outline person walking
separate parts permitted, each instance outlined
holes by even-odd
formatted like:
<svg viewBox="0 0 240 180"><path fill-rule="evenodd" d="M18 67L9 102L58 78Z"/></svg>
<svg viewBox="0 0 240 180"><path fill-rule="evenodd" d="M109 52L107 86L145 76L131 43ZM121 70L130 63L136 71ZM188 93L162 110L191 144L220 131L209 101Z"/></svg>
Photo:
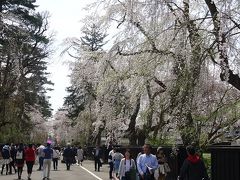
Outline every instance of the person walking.
<svg viewBox="0 0 240 180"><path fill-rule="evenodd" d="M109 179L113 179L113 170L114 166L113 159L114 154L116 151L116 149L114 148L109 152L108 156L109 170Z"/></svg>
<svg viewBox="0 0 240 180"><path fill-rule="evenodd" d="M178 178L178 180L209 180L209 179L206 168L204 163L196 153L195 146L194 148L191 144L189 147L188 145L186 149L187 151L188 156L185 160L180 170L180 174Z"/></svg>
<svg viewBox="0 0 240 180"><path fill-rule="evenodd" d="M122 159L120 163L119 170L118 174L119 180L136 180L136 166L135 162L131 157L130 151L128 150L126 150L125 154L125 158Z"/></svg>
<svg viewBox="0 0 240 180"><path fill-rule="evenodd" d="M44 157L43 162L43 180L49 179L50 175L51 163L53 155L53 151L51 147L51 144L49 143L47 143L47 145L43 150L43 159Z"/></svg>
<svg viewBox="0 0 240 180"><path fill-rule="evenodd" d="M12 168L14 169L15 175L17 171L15 165L16 159L15 161L16 153L16 148L14 144L11 144L10 152L10 156L11 160L9 166L9 174L12 174Z"/></svg>
<svg viewBox="0 0 240 180"><path fill-rule="evenodd" d="M15 160L16 158L16 163L18 175L18 179L21 179L22 174L24 165L25 156L24 147L22 143L20 143L17 149L16 155Z"/></svg>
<svg viewBox="0 0 240 180"><path fill-rule="evenodd" d="M53 150L53 156L52 160L53 162L53 166L54 170L57 170L58 168L58 161L60 157L60 153L57 147L54 147Z"/></svg>
<svg viewBox="0 0 240 180"><path fill-rule="evenodd" d="M37 149L37 153L38 157L39 165L38 171L41 171L43 166L43 158L44 160L43 153L43 149L46 147L44 145L40 145Z"/></svg>
<svg viewBox="0 0 240 180"><path fill-rule="evenodd" d="M154 180L154 172L158 167L158 163L157 159L155 155L151 154L151 146L150 144L146 144L143 146L143 150L144 154L140 155L137 162L137 168L140 176L140 180Z"/></svg>
<svg viewBox="0 0 240 180"><path fill-rule="evenodd" d="M101 150L99 145L96 145L96 148L94 149L92 153L94 157L95 171L98 171L96 170L100 171L101 163L100 159L102 155L102 150Z"/></svg>
<svg viewBox="0 0 240 180"><path fill-rule="evenodd" d="M63 156L66 164L67 170L70 170L70 167L72 163L73 158L74 156L75 158L74 153L71 148L70 144L67 144L67 147L64 149Z"/></svg>
<svg viewBox="0 0 240 180"><path fill-rule="evenodd" d="M70 163L74 164L77 164L77 159L76 161L77 156L77 152L78 148L74 146L72 148L73 157L72 155L72 162Z"/></svg>
<svg viewBox="0 0 240 180"><path fill-rule="evenodd" d="M33 166L35 162L35 150L33 149L33 145L31 144L29 144L27 149L25 151L25 159L27 167L28 179L29 180L31 180L31 177Z"/></svg>
<svg viewBox="0 0 240 180"><path fill-rule="evenodd" d="M84 152L81 146L79 146L79 148L77 150L77 165L81 165L82 167L82 164L84 156Z"/></svg>
<svg viewBox="0 0 240 180"><path fill-rule="evenodd" d="M119 166L121 161L123 158L124 157L122 153L119 152L119 148L118 150L117 148L113 156L114 171L114 172L117 178L118 176Z"/></svg>
<svg viewBox="0 0 240 180"><path fill-rule="evenodd" d="M6 175L8 175L10 160L11 162L10 157L10 148L8 144L4 145L4 146L2 150L3 163L2 166L1 174L2 176L5 167L6 165Z"/></svg>

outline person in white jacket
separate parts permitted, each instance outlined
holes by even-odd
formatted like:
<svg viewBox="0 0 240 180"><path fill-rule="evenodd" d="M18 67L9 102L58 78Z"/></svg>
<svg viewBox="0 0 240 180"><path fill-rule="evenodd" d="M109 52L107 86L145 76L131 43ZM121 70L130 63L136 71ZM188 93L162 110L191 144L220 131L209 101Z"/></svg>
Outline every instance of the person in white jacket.
<svg viewBox="0 0 240 180"><path fill-rule="evenodd" d="M118 174L119 180L135 180L136 178L136 166L135 161L131 158L130 151L127 149L125 153L125 158L122 159L120 163L119 168Z"/></svg>
<svg viewBox="0 0 240 180"><path fill-rule="evenodd" d="M81 165L82 167L82 163L84 158L84 152L81 146L79 146L77 150L77 165Z"/></svg>

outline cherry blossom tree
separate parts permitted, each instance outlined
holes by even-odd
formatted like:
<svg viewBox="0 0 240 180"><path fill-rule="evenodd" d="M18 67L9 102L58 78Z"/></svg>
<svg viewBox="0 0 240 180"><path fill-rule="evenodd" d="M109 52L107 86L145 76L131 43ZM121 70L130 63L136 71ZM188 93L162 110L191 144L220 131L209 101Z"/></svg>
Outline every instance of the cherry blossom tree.
<svg viewBox="0 0 240 180"><path fill-rule="evenodd" d="M107 139L128 137L131 145L142 145L146 140L155 141L161 138L172 139L180 136L183 143L188 144L194 142L198 145L205 146L219 140L224 134L239 118L239 81L238 69L239 65L239 24L238 20L239 14L236 10L240 3L236 0L224 1L210 1L201 2L185 0L176 1L169 0L104 0L95 2L89 7L94 12L101 10L101 16L96 18L113 33L111 41L107 44L109 48L102 53L90 52L90 57L94 56L97 60L85 62L89 59L83 47L72 44L77 52L73 56L80 60L73 67L72 79L76 88L84 84L82 77L86 77L93 93L94 121L89 121L94 127L93 133L95 137L100 136L101 132L107 131ZM82 100L90 95L88 91L88 95L82 93ZM76 109L82 111L81 107ZM81 116L81 112L76 113Z"/></svg>

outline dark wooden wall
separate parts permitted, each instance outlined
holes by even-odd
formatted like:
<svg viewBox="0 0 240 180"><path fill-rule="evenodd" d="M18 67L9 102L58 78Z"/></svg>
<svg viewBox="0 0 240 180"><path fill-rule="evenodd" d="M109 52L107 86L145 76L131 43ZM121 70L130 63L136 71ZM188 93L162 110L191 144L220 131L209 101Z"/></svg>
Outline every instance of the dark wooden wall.
<svg viewBox="0 0 240 180"><path fill-rule="evenodd" d="M209 148L211 153L211 172L212 180L240 180L240 146L214 146Z"/></svg>

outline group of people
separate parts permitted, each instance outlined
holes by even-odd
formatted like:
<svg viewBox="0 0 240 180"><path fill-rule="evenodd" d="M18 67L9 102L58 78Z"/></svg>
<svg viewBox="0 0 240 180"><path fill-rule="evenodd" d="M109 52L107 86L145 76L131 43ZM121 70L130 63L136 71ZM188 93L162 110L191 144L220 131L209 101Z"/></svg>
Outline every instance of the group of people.
<svg viewBox="0 0 240 180"><path fill-rule="evenodd" d="M48 179L49 179L51 167L51 162L53 162L53 166L54 170L58 170L58 161L60 158L60 152L59 148L56 147L52 149L50 143L47 143L47 146L44 148L41 147L37 149L40 155L39 158L39 169L40 171L42 166L43 168L43 180ZM62 149L63 161L66 165L66 169L69 171L72 164L82 165L83 159L84 156L82 147L80 145L78 148L74 147L70 147L72 146L69 144L68 143L66 148ZM41 164L40 162L41 160Z"/></svg>
<svg viewBox="0 0 240 180"><path fill-rule="evenodd" d="M58 161L60 157L60 151L55 146L52 150L50 142L49 144L48 142L46 146L41 145L37 147L32 144L26 145L25 145L21 143L17 145L11 144L13 145L6 144L2 147L1 151L1 155L3 159L1 173L1 175L6 174L6 175L14 173L11 171L13 170L17 175L18 179L21 179L24 165L26 164L27 168L27 180L31 180L32 170L38 156L39 166L38 170L43 170L43 179L49 179L50 171L51 167L51 163L53 160L53 164L54 170L57 170L58 162Z"/></svg>
<svg viewBox="0 0 240 180"><path fill-rule="evenodd" d="M157 157L155 155L151 154L151 148L150 144L145 144L143 147L143 151L139 153L137 158L136 161L131 157L131 153L129 149L126 149L124 155L119 152L118 149L114 148L109 152L108 159L109 166L110 168L109 173L109 177L110 179L114 179L113 171L115 175L115 176L121 180L134 180L138 179L145 180L155 180L154 173L154 171L158 168L159 164Z"/></svg>
<svg viewBox="0 0 240 180"><path fill-rule="evenodd" d="M108 162L110 167L109 174L109 178L113 180L114 176L120 180L165 180L167 175L171 171L162 147L158 147L156 155L151 154L151 144L145 144L141 152L137 156L136 160L132 158L130 150L127 148L123 156L117 148L113 148L108 155ZM28 180L31 180L32 168L38 155L39 166L38 170L43 170L43 180L49 179L51 167L51 163L53 162L53 169L58 171L58 161L60 158L60 149L56 147L52 148L50 143L47 143L46 146L41 145L36 147L31 144L24 146L23 144L13 145L6 144L2 148L1 153L3 160L1 174L12 174L12 170L17 173L18 179L21 179L24 165L25 163L27 167ZM178 180L209 180L205 165L196 152L195 148L189 145L186 149L188 155L181 168ZM81 147L75 148L71 147L69 143L66 148L62 149L63 160L66 164L66 169L69 170L72 164L82 165L84 157L84 152ZM102 164L101 159L103 153L100 147L98 145L92 152L95 163L95 171L99 171Z"/></svg>
<svg viewBox="0 0 240 180"><path fill-rule="evenodd" d="M26 162L27 167L28 179L29 180L31 180L31 177L33 166L35 162L35 149L34 149L32 144L27 145L29 146L23 147L25 146L21 143L17 145L18 146L12 144L12 145L7 144L3 146L3 147L1 152L3 160L1 172L1 175L3 175L5 169L5 174L8 175L8 174L12 174L12 169L18 175L18 179L21 179L22 174L23 170L24 163Z"/></svg>
<svg viewBox="0 0 240 180"><path fill-rule="evenodd" d="M124 156L118 151L118 149L113 148L109 153L108 158L109 168L110 166L109 175L109 179L114 179L113 171L115 175L120 180L165 180L168 174L171 170L167 162L167 160L162 147L158 147L156 155L151 154L151 149L152 149L150 144L145 144L143 147L143 151L138 154L136 161L131 157L130 149L126 149ZM189 146L186 148L188 156L184 162L181 168L180 173L178 180L210 180L207 173L206 168L203 162L197 154L195 149L193 146Z"/></svg>
<svg viewBox="0 0 240 180"><path fill-rule="evenodd" d="M84 157L84 152L81 146L77 147L79 148L73 147L72 148L70 144L67 144L67 146L63 151L63 160L66 164L67 171L68 169L69 171L72 164L82 165L82 164Z"/></svg>
<svg viewBox="0 0 240 180"><path fill-rule="evenodd" d="M12 145L6 144L0 149L0 154L2 158L2 164L1 175L5 174L7 175L13 173L12 170L18 175L18 179L21 179L24 165L26 163L28 176L26 179L31 180L32 169L34 164L38 161L39 166L37 170L39 171L43 171L43 180L49 179L51 167L53 163L53 170L58 170L58 161L60 160L61 152L62 150L63 160L66 164L66 169L70 171L70 166L73 164L82 165L84 157L84 153L81 146L77 147L71 147L69 143L66 148L61 149L58 147L53 147L52 149L51 143L46 143L46 146L42 145L35 146L34 144L25 145L21 143L17 145L11 144Z"/></svg>

